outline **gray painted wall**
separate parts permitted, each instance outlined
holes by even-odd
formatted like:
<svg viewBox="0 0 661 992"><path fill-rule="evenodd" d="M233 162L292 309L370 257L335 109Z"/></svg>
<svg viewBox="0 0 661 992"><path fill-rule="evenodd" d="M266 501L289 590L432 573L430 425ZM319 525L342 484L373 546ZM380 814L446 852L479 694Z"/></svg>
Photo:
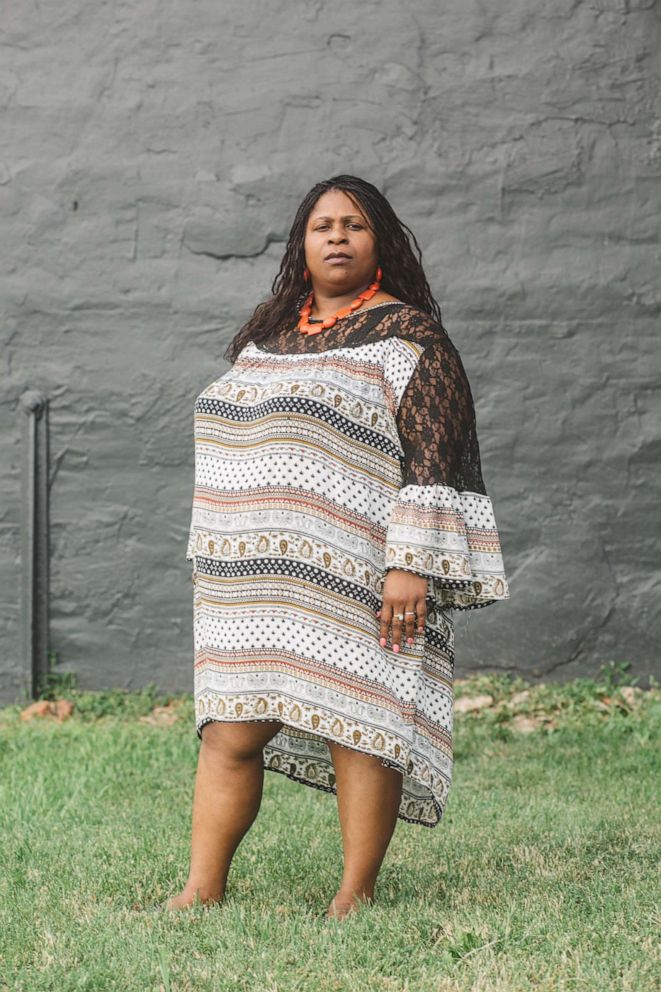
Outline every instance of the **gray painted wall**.
<svg viewBox="0 0 661 992"><path fill-rule="evenodd" d="M593 672L605 661L630 661L639 677L655 669L661 637L657 463L661 449L658 346L661 131L659 108L659 6L649 0L445 2L234 2L97 4L66 2L16 5L7 20L1 76L3 139L0 154L2 355L0 517L0 699L12 701L20 692L20 442L18 396L30 386L50 396L51 574L50 634L59 672L75 671L83 688L138 687L152 681L167 690L192 690L192 588L185 553L193 480L192 416L195 396L228 366L220 358L228 340L270 289L296 205L313 182L339 172L354 172L378 184L417 236L446 327L461 352L475 394L486 484L494 503L512 594L511 601L457 617L457 675L484 668L558 679Z"/></svg>

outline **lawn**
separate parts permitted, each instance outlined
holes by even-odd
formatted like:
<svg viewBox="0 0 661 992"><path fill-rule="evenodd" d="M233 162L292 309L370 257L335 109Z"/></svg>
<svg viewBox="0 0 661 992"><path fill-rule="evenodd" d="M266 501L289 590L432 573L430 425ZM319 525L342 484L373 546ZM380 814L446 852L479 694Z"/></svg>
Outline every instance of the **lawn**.
<svg viewBox="0 0 661 992"><path fill-rule="evenodd" d="M622 667L609 666L594 679L528 687L521 679L489 675L457 682L454 782L443 821L433 830L399 821L376 888L376 904L326 927L319 920L341 876L341 848L335 797L266 771L262 811L235 856L224 904L154 917L139 910L178 891L187 876L192 793L198 749L191 697L171 698L150 687L139 694L78 692L73 685L54 687L48 695L73 701L73 715L60 722L53 715L21 721L18 705L0 711L1 804L0 988L16 992L246 990L253 992L316 992L502 990L646 990L659 988L658 914L659 812L655 788L659 780L659 723L661 691L628 688ZM486 695L475 710L460 711L463 700Z"/></svg>

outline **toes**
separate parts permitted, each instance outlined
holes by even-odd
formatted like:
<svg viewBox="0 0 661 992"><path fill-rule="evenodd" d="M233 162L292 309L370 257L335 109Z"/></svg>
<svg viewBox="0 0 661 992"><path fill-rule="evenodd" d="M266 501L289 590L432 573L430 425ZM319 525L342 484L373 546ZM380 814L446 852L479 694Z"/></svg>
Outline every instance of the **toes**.
<svg viewBox="0 0 661 992"><path fill-rule="evenodd" d="M334 919L342 919L351 913L356 911L357 907L356 902L352 900L343 900L339 901L334 897L331 901L330 905L325 915L325 922Z"/></svg>

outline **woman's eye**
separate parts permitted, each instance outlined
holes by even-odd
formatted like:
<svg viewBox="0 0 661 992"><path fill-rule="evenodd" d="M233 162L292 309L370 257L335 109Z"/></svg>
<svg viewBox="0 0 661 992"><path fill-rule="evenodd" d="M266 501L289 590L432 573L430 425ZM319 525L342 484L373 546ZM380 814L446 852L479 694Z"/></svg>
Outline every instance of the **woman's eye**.
<svg viewBox="0 0 661 992"><path fill-rule="evenodd" d="M363 226L359 223L355 222L351 222L348 226L357 228L361 230ZM316 231L320 231L324 230L328 227L327 223L319 226L314 229Z"/></svg>

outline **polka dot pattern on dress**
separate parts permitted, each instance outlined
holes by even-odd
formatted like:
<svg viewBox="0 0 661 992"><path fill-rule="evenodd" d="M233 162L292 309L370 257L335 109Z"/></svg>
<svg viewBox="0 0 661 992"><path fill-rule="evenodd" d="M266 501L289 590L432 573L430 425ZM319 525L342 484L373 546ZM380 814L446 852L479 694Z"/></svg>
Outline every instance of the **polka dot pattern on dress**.
<svg viewBox="0 0 661 992"><path fill-rule="evenodd" d="M193 563L194 689L198 737L208 721L281 720L284 728L264 747L264 766L299 782L331 793L336 787L328 741L379 757L383 764L403 772L400 819L433 828L442 817L451 783L454 657L453 610L477 609L509 597L493 510L482 481L472 407L464 372L444 329L416 307L392 303L360 311L335 325L332 337L286 334L244 346L230 370L208 384L196 399L194 409L195 483L186 557ZM405 569L427 578L425 630L399 652L379 644L379 609L389 568Z"/></svg>

